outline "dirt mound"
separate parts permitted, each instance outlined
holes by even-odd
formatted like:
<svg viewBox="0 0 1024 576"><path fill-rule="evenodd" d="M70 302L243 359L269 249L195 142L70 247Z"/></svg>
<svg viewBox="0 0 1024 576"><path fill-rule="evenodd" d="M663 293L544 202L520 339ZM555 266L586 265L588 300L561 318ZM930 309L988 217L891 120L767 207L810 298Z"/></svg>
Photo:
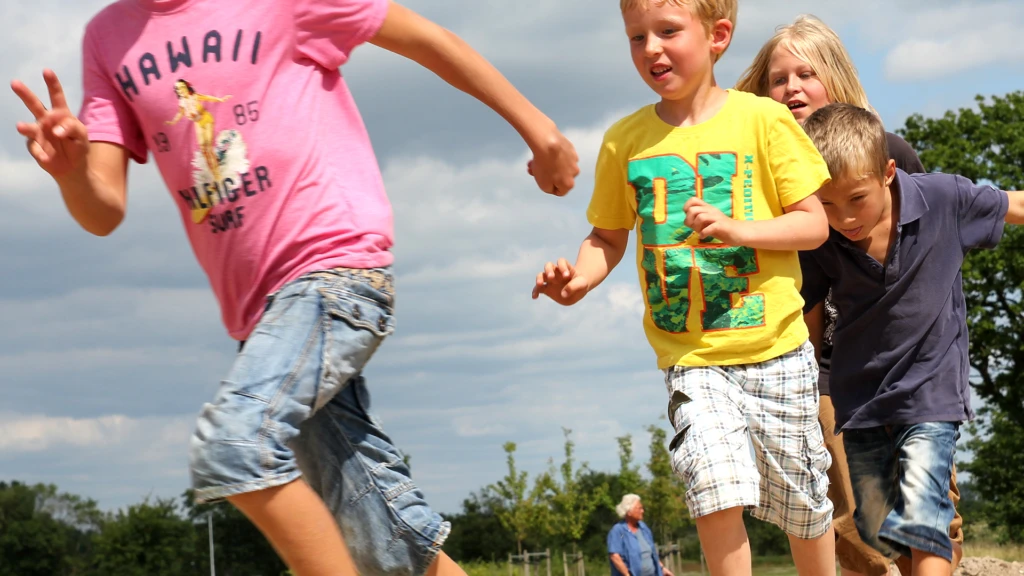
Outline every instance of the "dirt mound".
<svg viewBox="0 0 1024 576"><path fill-rule="evenodd" d="M1020 576L1024 575L1024 564L1017 562L1010 563L999 559L984 557L972 557L968 558L964 558L954 576Z"/></svg>

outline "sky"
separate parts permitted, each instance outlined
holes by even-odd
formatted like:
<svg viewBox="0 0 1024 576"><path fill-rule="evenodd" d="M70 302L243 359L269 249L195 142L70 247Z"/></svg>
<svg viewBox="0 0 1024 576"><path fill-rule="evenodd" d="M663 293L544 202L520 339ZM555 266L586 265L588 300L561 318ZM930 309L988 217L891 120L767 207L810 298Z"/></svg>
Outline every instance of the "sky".
<svg viewBox="0 0 1024 576"><path fill-rule="evenodd" d="M631 257L579 305L569 309L529 298L533 279L545 261L574 256L589 227L584 218L600 136L614 120L655 100L632 66L615 0L408 1L406 5L464 37L563 129L579 150L581 173L576 189L564 199L543 195L524 170L529 150L496 114L413 63L369 45L358 48L343 71L371 134L395 213L398 326L365 370L374 407L397 446L411 456L413 477L437 511L454 513L469 494L501 478L505 471L504 441L516 441L518 463L533 476L561 457L563 427L571 430L579 459L602 471L618 467L616 437L631 433L639 460L646 459L649 424L665 426L666 390L641 326L643 304ZM197 415L231 365L236 346L225 333L208 282L196 263L173 204L151 164L130 168L128 218L112 236L98 239L81 230L68 215L56 187L31 159L13 125L31 117L10 91L0 98L0 431L0 480L52 483L114 509L151 497L176 497L188 487L187 443ZM974 95L1001 95L1021 88L1024 80L1024 2L984 0L741 0L735 39L715 71L720 84L730 87L777 26L812 12L837 30L855 61L871 101L892 131L912 113L934 116L974 104ZM41 69L51 67L60 75L74 109L81 103L79 47L84 26L105 0L35 0L2 3L0 78L20 79L42 92Z"/></svg>

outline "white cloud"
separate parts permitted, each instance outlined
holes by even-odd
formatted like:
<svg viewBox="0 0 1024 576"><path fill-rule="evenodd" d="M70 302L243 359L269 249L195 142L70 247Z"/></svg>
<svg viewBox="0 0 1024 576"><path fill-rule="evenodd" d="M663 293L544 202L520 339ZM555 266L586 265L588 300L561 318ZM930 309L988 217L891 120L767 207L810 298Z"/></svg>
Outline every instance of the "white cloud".
<svg viewBox="0 0 1024 576"><path fill-rule="evenodd" d="M131 447L141 461L152 461L157 455L165 454L168 447L184 450L188 437L188 421L183 418L134 418L124 415L111 415L94 418L55 417L42 415L7 414L0 417L0 453L35 452L54 450L74 449L78 451L101 450L117 447Z"/></svg>
<svg viewBox="0 0 1024 576"><path fill-rule="evenodd" d="M885 57L885 71L888 80L904 82L934 79L994 64L1017 65L1024 63L1024 47L1019 40L1019 31L1024 25L1024 6L1017 2L991 2L987 3L958 4L954 6L932 8L915 15L905 22L906 28L903 38Z"/></svg>

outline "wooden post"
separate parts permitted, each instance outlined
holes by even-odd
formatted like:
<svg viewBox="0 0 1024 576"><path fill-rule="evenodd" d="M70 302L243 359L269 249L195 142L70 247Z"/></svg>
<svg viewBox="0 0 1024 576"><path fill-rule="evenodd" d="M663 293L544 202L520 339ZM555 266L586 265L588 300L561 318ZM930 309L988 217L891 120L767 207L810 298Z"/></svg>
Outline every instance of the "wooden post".
<svg viewBox="0 0 1024 576"><path fill-rule="evenodd" d="M508 558L508 566L509 576L514 576L513 571L513 556L510 552Z"/></svg>
<svg viewBox="0 0 1024 576"><path fill-rule="evenodd" d="M549 548L547 549L546 549L547 571L547 576L551 576L551 561L550 548Z"/></svg>
<svg viewBox="0 0 1024 576"><path fill-rule="evenodd" d="M563 550L563 564L564 574L565 576L569 576L567 557L565 550Z"/></svg>
<svg viewBox="0 0 1024 576"><path fill-rule="evenodd" d="M530 576L530 571L529 554L528 550L524 550L523 553L524 572L525 576Z"/></svg>

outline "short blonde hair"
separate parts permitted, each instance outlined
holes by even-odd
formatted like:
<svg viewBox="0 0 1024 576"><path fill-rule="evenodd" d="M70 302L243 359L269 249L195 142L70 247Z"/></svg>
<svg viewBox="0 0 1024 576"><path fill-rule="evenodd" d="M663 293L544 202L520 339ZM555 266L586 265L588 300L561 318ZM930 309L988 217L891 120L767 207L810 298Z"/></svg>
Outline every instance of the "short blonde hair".
<svg viewBox="0 0 1024 576"><path fill-rule="evenodd" d="M884 180L889 157L885 130L879 117L871 111L847 103L834 103L815 111L803 124L804 129L826 162L833 181L848 179L859 179L871 175Z"/></svg>
<svg viewBox="0 0 1024 576"><path fill-rule="evenodd" d="M627 494L622 497L620 503L616 506L615 510L619 518L624 518L641 499L637 494Z"/></svg>
<svg viewBox="0 0 1024 576"><path fill-rule="evenodd" d="M620 9L622 13L635 9L645 9L652 5L668 4L688 9L702 22L706 32L710 33L715 23L724 19L729 21L733 26L733 32L736 26L738 10L738 0L620 0ZM725 52L728 48L714 58L716 63Z"/></svg>
<svg viewBox="0 0 1024 576"><path fill-rule="evenodd" d="M840 102L871 110L866 94L859 80L856 68L837 34L820 20L812 15L801 15L791 24L777 28L775 35L763 46L751 65L743 74L734 89L767 97L770 91L769 78L772 57L778 47L785 48L810 66L823 85L831 102Z"/></svg>

